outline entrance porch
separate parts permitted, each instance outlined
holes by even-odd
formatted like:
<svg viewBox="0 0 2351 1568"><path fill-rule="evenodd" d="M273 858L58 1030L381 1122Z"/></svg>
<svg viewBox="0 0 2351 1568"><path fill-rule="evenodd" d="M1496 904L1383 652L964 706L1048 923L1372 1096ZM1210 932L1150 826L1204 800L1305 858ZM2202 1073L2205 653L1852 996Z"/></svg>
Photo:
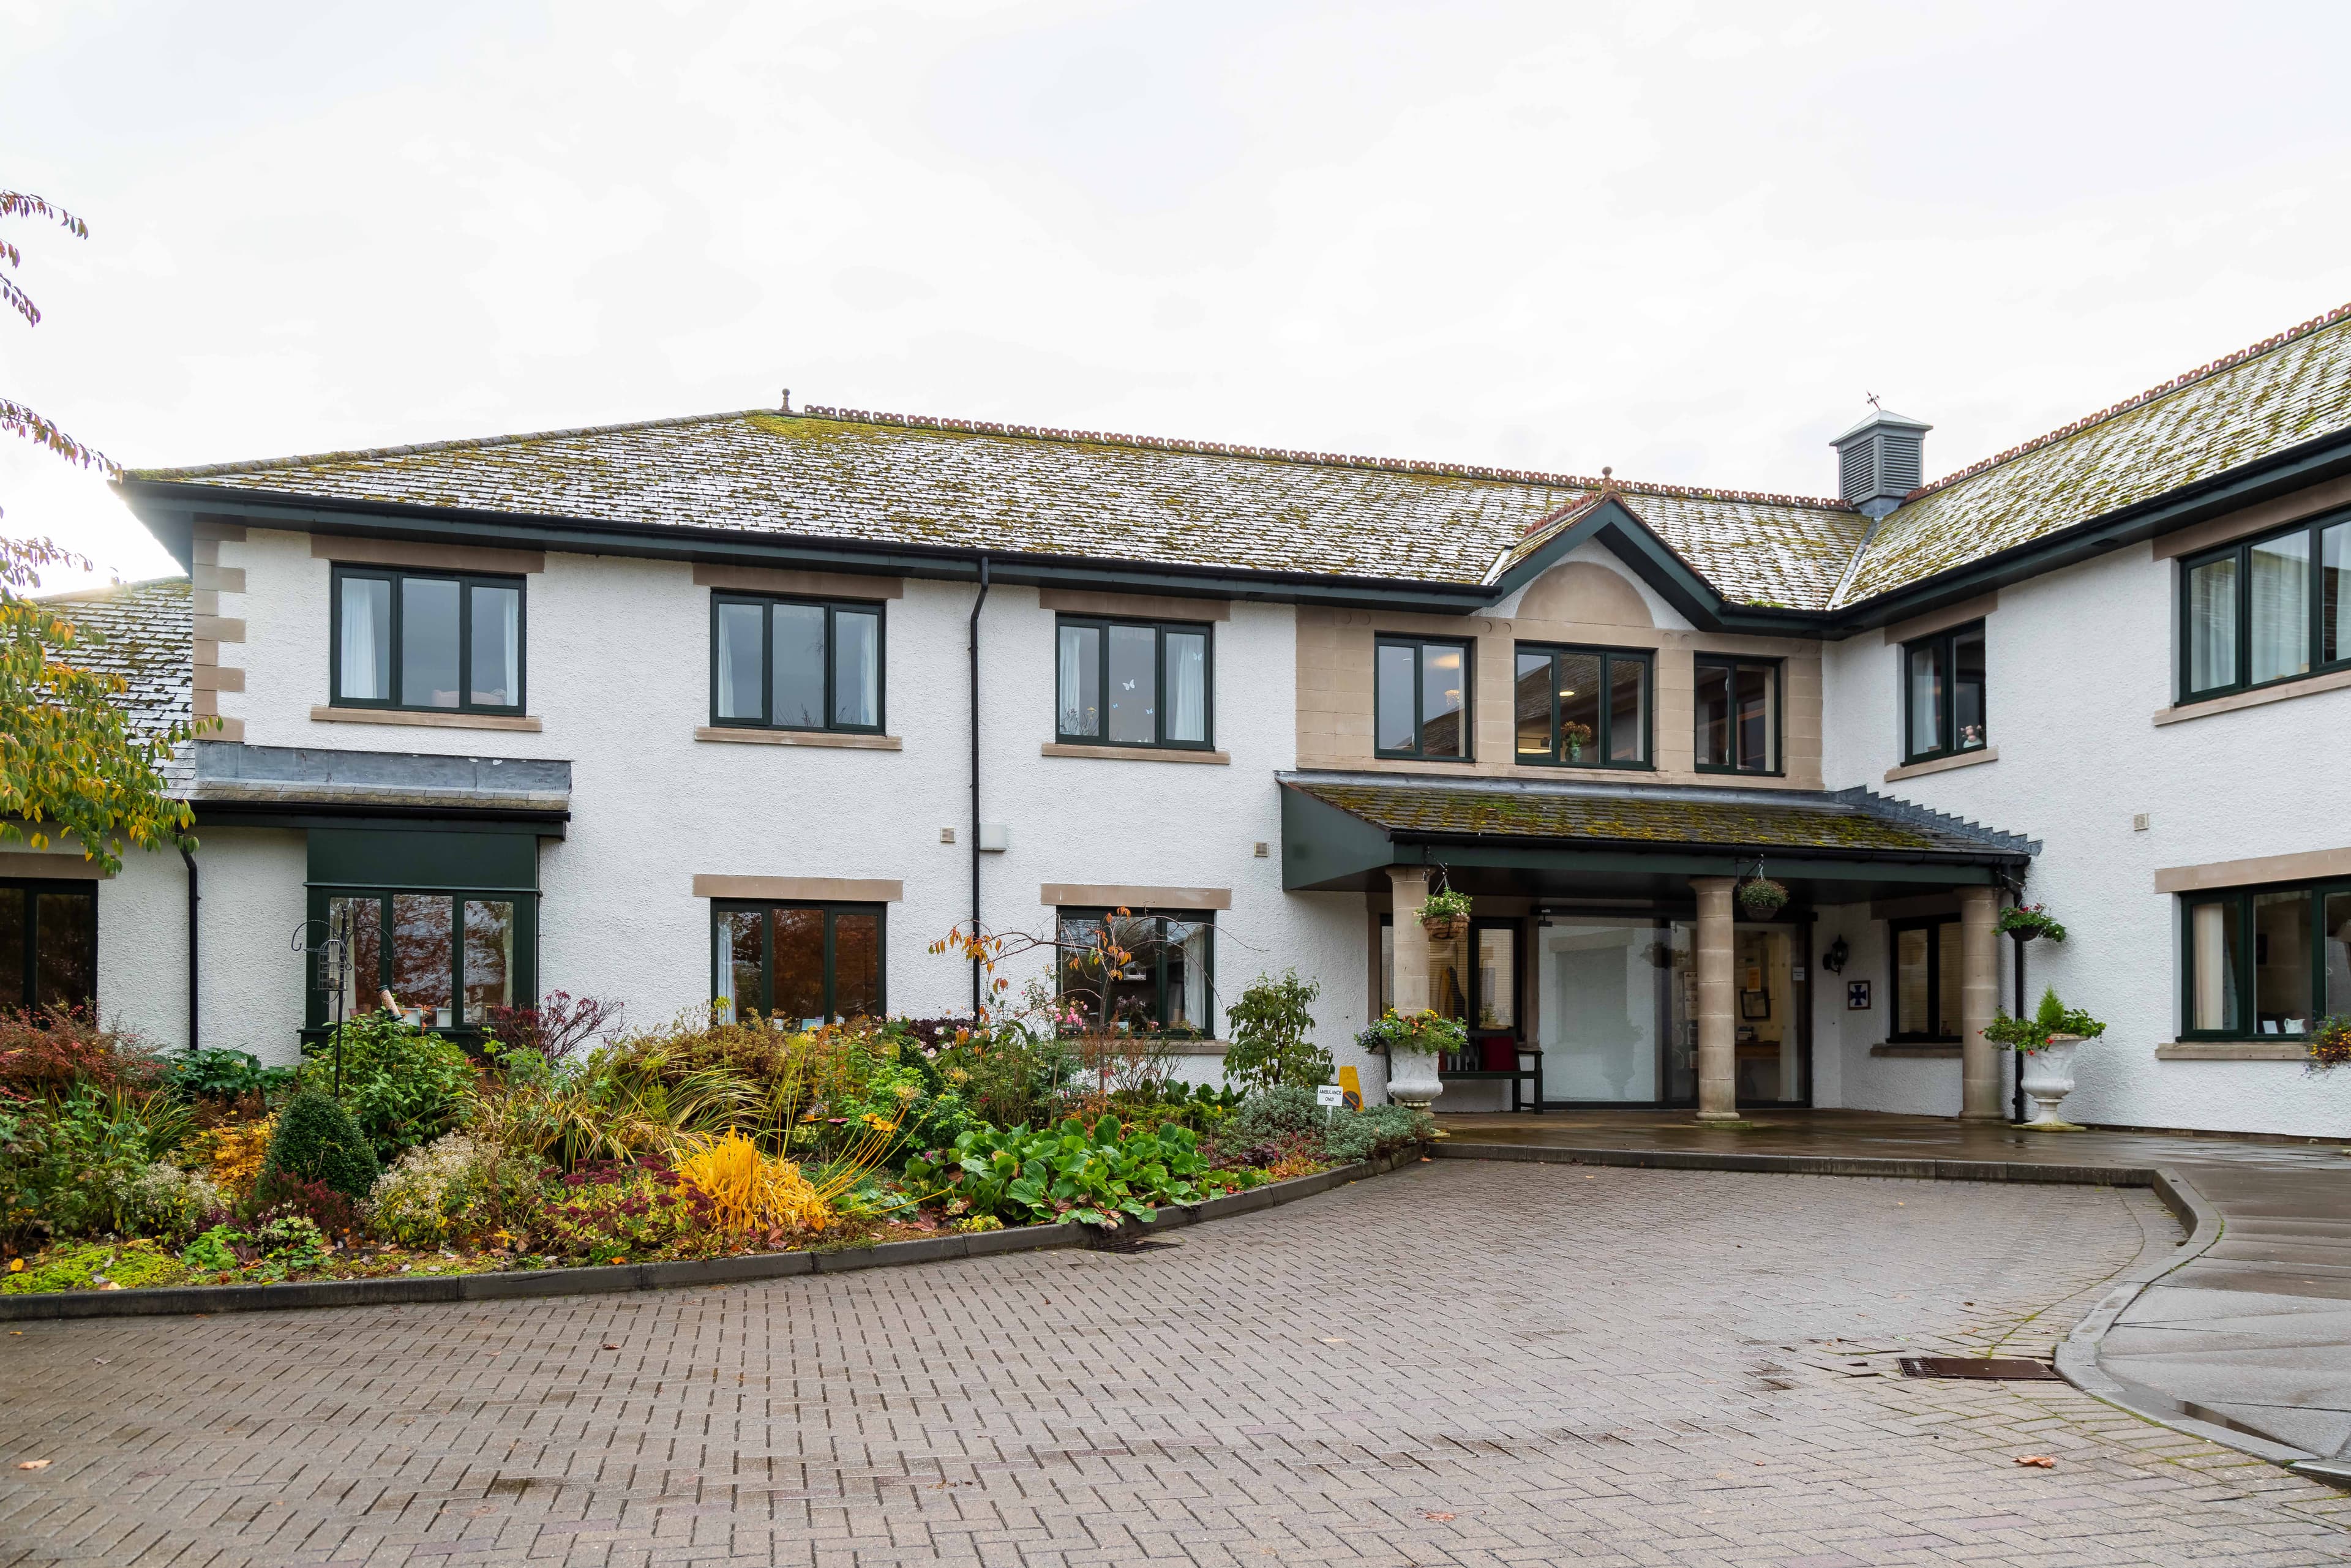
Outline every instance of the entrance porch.
<svg viewBox="0 0 2351 1568"><path fill-rule="evenodd" d="M1812 1104L1815 1014L1845 1002L1839 944L1816 952L1813 924L1823 907L1946 898L1957 913L1951 980L1966 1116L2003 1118L2001 1061L1980 1032L1994 1015L2000 959L1992 930L2002 887L2021 887L2033 845L1858 790L1829 796L1779 790L1438 778L1416 774L1283 774L1285 887L1363 893L1368 926L1368 1011L1435 1009L1468 1025L1470 1048L1446 1065L1466 1101L1499 1078L1540 1109L1624 1104L1690 1110L1703 1122L1737 1123L1744 1108ZM1438 939L1425 935L1417 915L1431 893L1447 887L1472 899L1469 930ZM1787 889L1785 907L1763 914L1740 908L1735 888L1760 873Z"/></svg>

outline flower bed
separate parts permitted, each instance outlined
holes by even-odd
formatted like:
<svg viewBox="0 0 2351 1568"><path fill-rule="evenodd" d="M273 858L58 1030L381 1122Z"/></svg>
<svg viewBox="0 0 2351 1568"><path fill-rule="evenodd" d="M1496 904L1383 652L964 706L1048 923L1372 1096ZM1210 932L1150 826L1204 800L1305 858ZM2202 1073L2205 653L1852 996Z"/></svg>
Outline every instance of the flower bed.
<svg viewBox="0 0 2351 1568"><path fill-rule="evenodd" d="M62 1013L0 1020L0 1292L14 1294L435 1276L846 1249L1010 1227L1069 1224L1112 1228L1415 1142L1427 1125L1389 1107L1332 1118L1295 1086L1249 1097L1144 1082L1107 1086L1049 1033L883 1020L805 1031L692 1020L597 1043L517 1026L472 1052L385 1013L354 1022L342 1040L339 1097L331 1050L290 1071L266 1071L235 1051L165 1059L90 1020Z"/></svg>

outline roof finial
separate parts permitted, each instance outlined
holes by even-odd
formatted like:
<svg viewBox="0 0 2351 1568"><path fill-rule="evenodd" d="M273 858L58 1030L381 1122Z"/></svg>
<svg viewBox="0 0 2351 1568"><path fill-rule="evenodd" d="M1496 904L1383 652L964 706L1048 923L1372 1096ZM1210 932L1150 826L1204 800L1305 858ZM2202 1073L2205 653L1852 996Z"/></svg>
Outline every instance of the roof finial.
<svg viewBox="0 0 2351 1568"><path fill-rule="evenodd" d="M791 413L789 388L782 388L781 400L781 412L786 414Z"/></svg>
<svg viewBox="0 0 2351 1568"><path fill-rule="evenodd" d="M1604 465L1602 471L1604 486L1613 479L1613 466Z"/></svg>
<svg viewBox="0 0 2351 1568"><path fill-rule="evenodd" d="M1880 396L1874 392L1866 392L1865 399L1876 412L1883 413Z"/></svg>

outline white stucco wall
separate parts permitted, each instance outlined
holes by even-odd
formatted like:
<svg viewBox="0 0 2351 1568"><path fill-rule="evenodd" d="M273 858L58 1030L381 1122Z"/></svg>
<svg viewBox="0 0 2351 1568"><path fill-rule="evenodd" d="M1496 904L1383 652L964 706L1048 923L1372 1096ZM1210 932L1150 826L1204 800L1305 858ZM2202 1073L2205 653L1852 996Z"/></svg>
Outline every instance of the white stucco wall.
<svg viewBox="0 0 2351 1568"><path fill-rule="evenodd" d="M245 592L222 594L221 615L245 622L246 641L221 646L222 664L245 668L244 689L220 700L252 745L569 760L573 813L565 839L541 843L539 988L619 998L640 1026L705 1009L711 989L709 904L692 894L695 873L896 879L905 889L886 914L885 991L891 1010L922 1017L967 1009L969 968L927 947L969 914L969 741L966 641L972 587L911 580L886 608L885 717L900 752L697 742L708 708L708 590L684 565L555 554L528 581L528 705L540 733L314 721L311 709L327 703L330 565L311 558L308 535L259 529L220 545L222 566L244 570ZM1054 726L1053 618L1032 588L997 586L982 615L983 818L1010 828L1010 849L982 857L985 920L996 929L1043 931L1052 917L1039 895L1044 883L1229 888L1232 906L1216 918L1218 1009L1260 971L1295 967L1323 981L1320 1037L1339 1050L1364 1025L1363 898L1281 892L1277 772L1295 765L1295 627L1289 607L1238 603L1215 626L1213 739L1230 765L1044 757ZM289 934L303 916L304 834L246 830L206 836L204 1040L290 1061L303 1001ZM172 1040L184 1033L183 888L177 861L152 857L101 911L102 999Z"/></svg>
<svg viewBox="0 0 2351 1568"><path fill-rule="evenodd" d="M2351 840L2351 690L2336 690L2160 727L2151 717L2173 700L2175 565L2144 544L2004 590L1987 621L1987 726L1996 761L1886 784L1884 774L1899 762L1899 651L1873 632L1828 647L1824 660L1827 787L1862 786L2042 841L2025 893L2068 925L2066 944L2032 943L2027 955L2028 1007L2046 985L2109 1024L2105 1036L2081 1048L2068 1118L2102 1124L2337 1136L2351 1129L2351 1072L2310 1079L2295 1062L2158 1061L2156 1045L2177 1038L2179 978L2175 898L2154 892L2156 869L2340 848ZM1857 920L1844 930L1855 954L1848 974L1873 978L1881 1001L1869 1030L1845 1024L1841 995L1821 992L1820 1036L1840 1028L1843 1104L1955 1113L1960 1064L1871 1060L1867 1046L1883 1039L1889 974L1876 935L1865 946ZM2003 937L2002 1005L2013 996ZM2133 831L2137 813L2152 819L2147 831Z"/></svg>

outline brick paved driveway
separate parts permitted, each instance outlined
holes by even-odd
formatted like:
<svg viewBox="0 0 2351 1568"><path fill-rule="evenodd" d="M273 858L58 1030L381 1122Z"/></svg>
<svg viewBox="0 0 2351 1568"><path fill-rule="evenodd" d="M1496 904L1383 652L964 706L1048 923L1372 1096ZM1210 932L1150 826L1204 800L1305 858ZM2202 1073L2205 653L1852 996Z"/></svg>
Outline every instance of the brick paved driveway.
<svg viewBox="0 0 2351 1568"><path fill-rule="evenodd" d="M1923 1384L1889 1377L1896 1351L1984 1347L2044 1354L2105 1277L2177 1229L2147 1195L2087 1189L1446 1162L1424 1166L1272 1212L1179 1232L1176 1245L1131 1256L1058 1253L623 1298L32 1325L0 1343L0 1564L475 1563L1109 1564L2048 1564L2351 1563L2351 1498L2142 1423L2055 1385ZM2055 1456L2053 1471L2015 1467L2025 1453Z"/></svg>

